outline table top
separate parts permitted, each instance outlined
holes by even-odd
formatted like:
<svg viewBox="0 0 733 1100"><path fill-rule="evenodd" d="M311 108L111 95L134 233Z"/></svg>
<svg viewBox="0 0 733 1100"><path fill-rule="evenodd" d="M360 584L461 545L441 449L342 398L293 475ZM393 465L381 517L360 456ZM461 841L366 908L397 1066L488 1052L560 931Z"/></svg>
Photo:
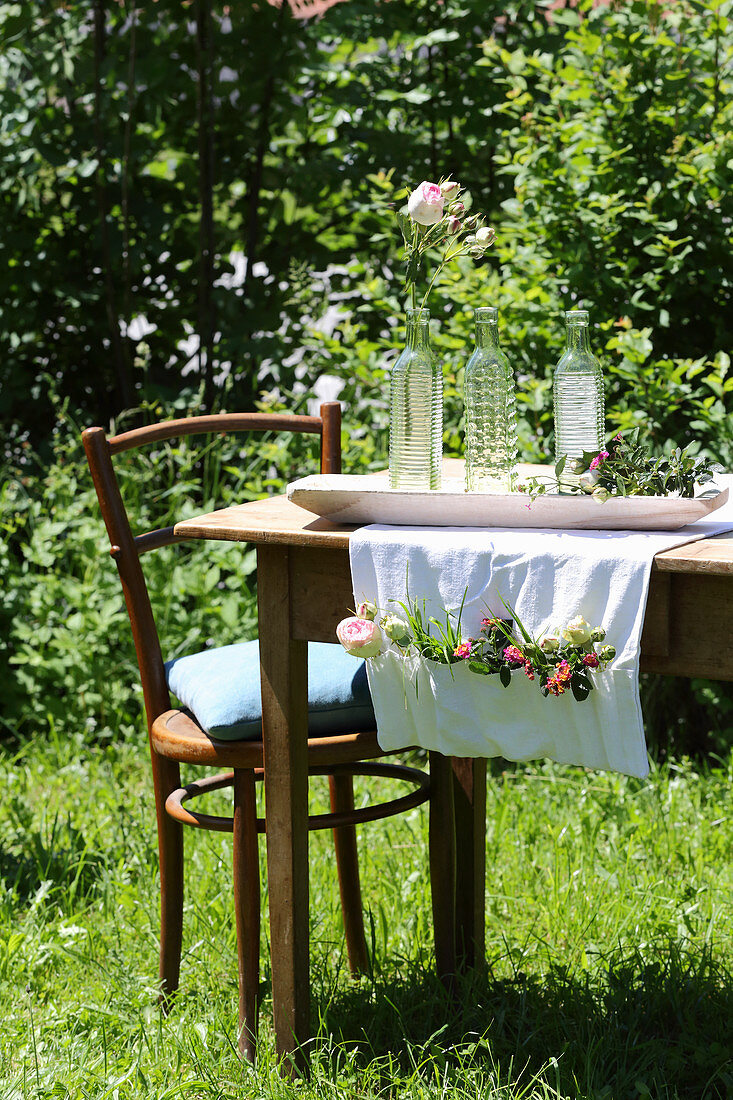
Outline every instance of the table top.
<svg viewBox="0 0 733 1100"><path fill-rule="evenodd" d="M348 549L350 535L357 525L340 524L315 516L287 500L283 494L232 506L178 522L174 528L174 535L184 538L251 542L257 544L273 544L340 550ZM733 576L733 532L708 539L704 539L659 553L653 561L657 571ZM453 469L454 459L443 463Z"/></svg>

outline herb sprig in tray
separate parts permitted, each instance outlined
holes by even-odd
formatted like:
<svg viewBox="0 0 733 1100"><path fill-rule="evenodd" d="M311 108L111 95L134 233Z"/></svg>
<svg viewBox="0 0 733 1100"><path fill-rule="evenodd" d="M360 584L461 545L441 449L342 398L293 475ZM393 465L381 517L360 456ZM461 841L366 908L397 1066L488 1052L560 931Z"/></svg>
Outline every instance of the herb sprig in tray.
<svg viewBox="0 0 733 1100"><path fill-rule="evenodd" d="M615 435L600 452L583 452L582 458L573 459L563 456L556 465L554 479L531 478L517 488L533 497L559 491L561 481L563 492L590 493L600 504L611 497L643 496L673 496L694 498L696 486L711 483L721 468L709 458L696 458L690 453L692 444L683 449L677 448L668 454L654 457L640 440L641 429L636 428L626 436ZM715 491L708 490L700 496L713 496ZM566 479L569 473L573 480Z"/></svg>

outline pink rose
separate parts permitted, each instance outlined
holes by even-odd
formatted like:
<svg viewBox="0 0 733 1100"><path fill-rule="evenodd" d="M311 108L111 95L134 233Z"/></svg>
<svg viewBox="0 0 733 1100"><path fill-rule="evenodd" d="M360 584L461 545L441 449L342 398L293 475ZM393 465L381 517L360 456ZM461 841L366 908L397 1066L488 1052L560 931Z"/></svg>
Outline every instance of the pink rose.
<svg viewBox="0 0 733 1100"><path fill-rule="evenodd" d="M410 216L416 223L427 226L434 225L442 219L443 215L444 197L439 186L428 182L424 180L410 195L408 201L408 212Z"/></svg>
<svg viewBox="0 0 733 1100"><path fill-rule="evenodd" d="M338 640L347 652L355 656L365 658L377 655L381 651L382 637L379 626L373 621L357 617L348 617L340 622L336 629Z"/></svg>

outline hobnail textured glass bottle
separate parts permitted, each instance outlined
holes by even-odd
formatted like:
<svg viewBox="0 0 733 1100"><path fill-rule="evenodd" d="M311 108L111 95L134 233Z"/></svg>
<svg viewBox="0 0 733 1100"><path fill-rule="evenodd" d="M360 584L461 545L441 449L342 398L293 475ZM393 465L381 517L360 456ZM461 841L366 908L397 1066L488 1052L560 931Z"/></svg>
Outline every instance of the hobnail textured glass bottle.
<svg viewBox="0 0 733 1100"><path fill-rule="evenodd" d="M589 315L587 311L576 310L566 312L567 339L565 352L559 360L554 373L553 391L556 462L565 454L569 458L560 480L561 491L577 484L577 478L572 475L571 460L582 456L583 451L599 451L602 447L605 429L603 376L600 363L590 350L588 334Z"/></svg>
<svg viewBox="0 0 733 1100"><path fill-rule="evenodd" d="M499 347L498 330L498 308L482 307L475 310L475 348L465 368L464 382L466 489L472 491L502 493L510 490L512 472L517 460L516 404L513 372L506 356Z"/></svg>
<svg viewBox="0 0 733 1100"><path fill-rule="evenodd" d="M406 316L407 329L406 344L391 370L390 395L389 473L391 488L428 490L440 488L441 478L443 408L443 385L442 370L431 352L429 334L429 310L408 308Z"/></svg>

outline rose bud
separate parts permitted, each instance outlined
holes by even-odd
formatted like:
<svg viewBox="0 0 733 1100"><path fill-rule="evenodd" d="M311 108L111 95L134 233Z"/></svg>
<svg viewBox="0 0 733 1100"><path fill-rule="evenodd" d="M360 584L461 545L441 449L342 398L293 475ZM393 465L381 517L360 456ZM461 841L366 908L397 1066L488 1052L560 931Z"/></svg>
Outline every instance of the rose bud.
<svg viewBox="0 0 733 1100"><path fill-rule="evenodd" d="M451 216L447 219L446 228L449 235L455 235L461 228L461 220L456 216Z"/></svg>
<svg viewBox="0 0 733 1100"><path fill-rule="evenodd" d="M409 196L407 205L410 217L418 224L428 226L436 224L443 218L444 197L439 186L428 182L424 180Z"/></svg>
<svg viewBox="0 0 733 1100"><path fill-rule="evenodd" d="M602 647L598 655L602 662L607 662L613 660L616 655L616 651L615 647L610 645Z"/></svg>
<svg viewBox="0 0 733 1100"><path fill-rule="evenodd" d="M450 204L448 210L449 214L457 216L461 215L465 212L465 208L463 202L454 202Z"/></svg>
<svg viewBox="0 0 733 1100"><path fill-rule="evenodd" d="M382 639L380 628L376 623L370 620L357 617L348 617L340 622L336 629L338 640L347 652L357 657L367 658L380 654Z"/></svg>
<svg viewBox="0 0 733 1100"><path fill-rule="evenodd" d="M609 498L610 494L604 487L598 486L593 491L591 495L591 499L600 504L605 503Z"/></svg>
<svg viewBox="0 0 733 1100"><path fill-rule="evenodd" d="M484 247L490 246L495 241L495 230L491 227L483 227L477 230L476 237L477 242Z"/></svg>
<svg viewBox="0 0 733 1100"><path fill-rule="evenodd" d="M440 189L444 199L447 202L452 202L458 194L460 190L460 184L449 179L440 183Z"/></svg>
<svg viewBox="0 0 733 1100"><path fill-rule="evenodd" d="M409 627L406 621L395 615L388 615L382 621L382 626L386 635L397 645L404 645L410 641L410 634Z"/></svg>
<svg viewBox="0 0 733 1100"><path fill-rule="evenodd" d="M546 634L542 639L540 643L540 649L545 653L554 653L559 649L560 643L560 638L554 634Z"/></svg>
<svg viewBox="0 0 733 1100"><path fill-rule="evenodd" d="M465 244L470 246L471 245L475 245L476 241L476 238L474 234L468 234L465 239ZM464 223L464 230L466 227L466 223Z"/></svg>
<svg viewBox="0 0 733 1100"><path fill-rule="evenodd" d="M589 625L582 616L577 616L565 625L562 631L562 636L566 641L572 645L582 645L590 639L591 633L591 629Z"/></svg>
<svg viewBox="0 0 733 1100"><path fill-rule="evenodd" d="M367 601L365 601L358 604L356 610L356 617L370 620L374 620L376 617L378 609L374 603Z"/></svg>
<svg viewBox="0 0 733 1100"><path fill-rule="evenodd" d="M596 642L601 642L605 639L606 633L605 629L601 626L593 628L590 640L595 643Z"/></svg>
<svg viewBox="0 0 733 1100"><path fill-rule="evenodd" d="M600 475L597 470L592 470L581 474L579 478L579 484L585 493L592 493L599 479Z"/></svg>

